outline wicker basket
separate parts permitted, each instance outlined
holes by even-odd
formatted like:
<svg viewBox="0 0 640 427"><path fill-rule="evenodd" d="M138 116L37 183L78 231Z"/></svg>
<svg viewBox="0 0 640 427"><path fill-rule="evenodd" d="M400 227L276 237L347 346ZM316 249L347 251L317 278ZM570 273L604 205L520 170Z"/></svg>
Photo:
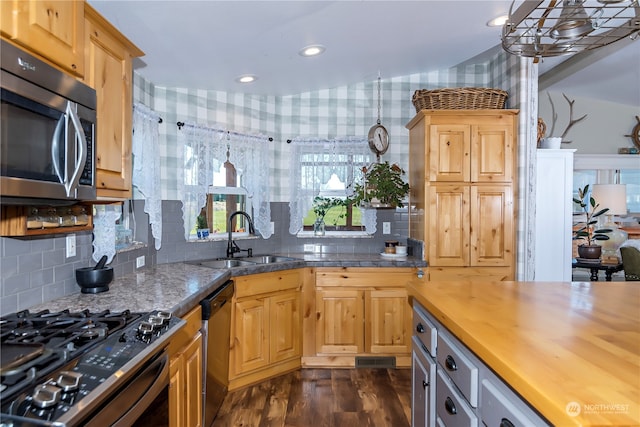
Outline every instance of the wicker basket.
<svg viewBox="0 0 640 427"><path fill-rule="evenodd" d="M423 109L502 109L508 96L507 92L499 89L479 88L443 88L445 89L427 90L415 90L412 101L418 113Z"/></svg>

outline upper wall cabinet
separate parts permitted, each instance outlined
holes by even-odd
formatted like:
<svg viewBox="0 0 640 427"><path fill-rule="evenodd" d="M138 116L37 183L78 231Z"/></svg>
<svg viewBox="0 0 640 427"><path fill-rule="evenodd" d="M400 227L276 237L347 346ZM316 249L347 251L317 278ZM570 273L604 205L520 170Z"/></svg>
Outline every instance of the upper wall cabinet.
<svg viewBox="0 0 640 427"><path fill-rule="evenodd" d="M142 56L143 53L90 6L86 3L84 28L86 32L85 47L85 82L95 89L97 93L96 180L98 198L119 200L131 198L132 192L132 63L134 57Z"/></svg>
<svg viewBox="0 0 640 427"><path fill-rule="evenodd" d="M0 22L2 35L15 43L24 47L74 75L82 77L84 73L84 14L85 2L79 1L51 0L47 1L35 0L2 0L0 4L1 17Z"/></svg>

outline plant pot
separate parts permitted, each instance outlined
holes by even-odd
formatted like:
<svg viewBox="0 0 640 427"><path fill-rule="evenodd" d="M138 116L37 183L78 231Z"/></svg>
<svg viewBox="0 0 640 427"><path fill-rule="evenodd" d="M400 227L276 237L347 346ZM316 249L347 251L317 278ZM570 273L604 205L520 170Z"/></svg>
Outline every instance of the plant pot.
<svg viewBox="0 0 640 427"><path fill-rule="evenodd" d="M541 148L546 149L559 149L561 148L562 138L560 137L548 137L546 138L542 138L541 141Z"/></svg>
<svg viewBox="0 0 640 427"><path fill-rule="evenodd" d="M578 254L580 258L593 259L597 259L601 257L602 247L598 245L593 245L589 246L589 245L584 244L578 246Z"/></svg>
<svg viewBox="0 0 640 427"><path fill-rule="evenodd" d="M197 238L200 239L206 239L209 235L209 229L207 228L205 229L197 229Z"/></svg>

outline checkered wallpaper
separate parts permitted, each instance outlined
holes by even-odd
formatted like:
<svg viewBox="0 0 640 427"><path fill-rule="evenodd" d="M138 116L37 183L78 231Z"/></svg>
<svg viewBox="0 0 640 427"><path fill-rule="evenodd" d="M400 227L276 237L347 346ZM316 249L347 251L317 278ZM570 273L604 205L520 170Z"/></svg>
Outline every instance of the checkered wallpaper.
<svg viewBox="0 0 640 427"><path fill-rule="evenodd" d="M163 122L160 127L163 200L177 200L176 172L178 155L176 151L177 121L190 122L252 134L262 134L273 137L273 150L275 162L271 167L271 201L286 202L288 195L288 156L290 148L286 141L298 137L331 138L345 136L366 136L370 127L377 122L377 80L340 87L280 97L264 96L193 89L154 86L136 74L134 81L134 100L150 107L162 116ZM404 126L416 115L411 99L415 90L449 87L496 87L508 90L511 95L509 102L513 104L516 91L509 77L508 56L500 51L494 59L486 63L435 72L396 77L383 77L381 93L381 122L390 131L391 147L382 159L400 163L404 168L408 168L408 131Z"/></svg>

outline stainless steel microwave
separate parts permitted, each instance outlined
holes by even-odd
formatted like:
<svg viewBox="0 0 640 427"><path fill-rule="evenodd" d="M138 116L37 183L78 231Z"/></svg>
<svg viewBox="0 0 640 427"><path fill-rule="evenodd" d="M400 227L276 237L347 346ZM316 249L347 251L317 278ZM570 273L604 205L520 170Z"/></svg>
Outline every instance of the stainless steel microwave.
<svg viewBox="0 0 640 427"><path fill-rule="evenodd" d="M50 204L96 199L95 166L96 91L92 88L36 58L2 39L0 49L1 54L0 157L0 202L7 204Z"/></svg>

